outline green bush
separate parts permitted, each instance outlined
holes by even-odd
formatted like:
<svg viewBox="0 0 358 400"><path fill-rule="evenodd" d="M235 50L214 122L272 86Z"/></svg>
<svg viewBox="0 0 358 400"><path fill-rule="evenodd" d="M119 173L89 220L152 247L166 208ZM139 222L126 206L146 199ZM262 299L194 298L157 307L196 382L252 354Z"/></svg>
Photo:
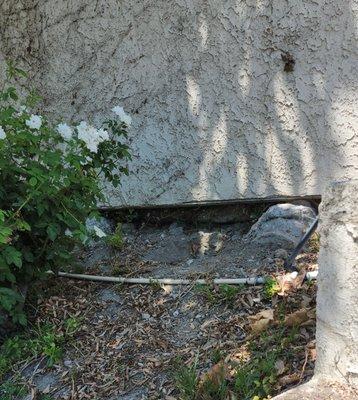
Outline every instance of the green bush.
<svg viewBox="0 0 358 400"><path fill-rule="evenodd" d="M22 310L23 298L18 285L43 277L47 270L55 270L69 263L74 246L87 241L89 234L86 229L85 221L87 217L97 216L96 208L97 204L105 201L102 191L101 182L105 179L117 187L122 174L127 174L127 169L123 166L119 166L119 159L129 159L128 147L118 139L127 135L127 129L131 122L130 116L125 113L122 107L114 107L112 111L117 117L106 121L98 129L83 121L75 126L60 123L54 126L43 116L37 114L36 109L39 98L30 90L21 98L11 83L14 79L26 79L26 74L8 62L6 86L0 93L0 306L15 322L26 324L26 318ZM94 231L100 238L104 235L97 226Z"/></svg>

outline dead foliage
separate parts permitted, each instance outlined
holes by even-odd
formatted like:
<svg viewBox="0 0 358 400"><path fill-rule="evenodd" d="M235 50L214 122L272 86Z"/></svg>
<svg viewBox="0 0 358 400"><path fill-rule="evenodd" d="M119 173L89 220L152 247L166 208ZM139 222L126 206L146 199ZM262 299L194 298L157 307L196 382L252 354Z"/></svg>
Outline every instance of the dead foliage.
<svg viewBox="0 0 358 400"><path fill-rule="evenodd" d="M182 398L175 380L176 360L180 359L184 365L189 366L196 362L195 399L212 399L207 387L223 387L223 399L245 399L243 389L238 386L240 374L254 374L256 368L262 374L258 377L263 383L266 376L258 354L269 357L273 349L277 349L277 357L272 360L272 373L266 383L270 386L270 393L275 394L312 377L315 357L314 331L315 327L315 285L303 281L303 272L297 278L289 279L285 274L276 277L280 289L269 299L265 298L262 286L244 287L228 302L222 301L215 303L208 302L202 294L194 290L194 286L188 287L120 286L110 286L103 284L53 279L36 304L30 304L32 324L47 324L55 326L59 330L64 329L63 323L69 316L80 319L80 325L64 349L63 361L49 368L41 365L23 380L32 390L34 399L39 393L34 384L34 376L49 373L56 377L56 382L46 389L47 394L57 398L77 400L88 399L106 399L139 391L148 399L178 400ZM128 274L149 267L143 263L132 268L126 263ZM33 368L37 365L36 360L26 361L19 368ZM314 254L304 258L303 271L307 269L307 258L315 262Z"/></svg>

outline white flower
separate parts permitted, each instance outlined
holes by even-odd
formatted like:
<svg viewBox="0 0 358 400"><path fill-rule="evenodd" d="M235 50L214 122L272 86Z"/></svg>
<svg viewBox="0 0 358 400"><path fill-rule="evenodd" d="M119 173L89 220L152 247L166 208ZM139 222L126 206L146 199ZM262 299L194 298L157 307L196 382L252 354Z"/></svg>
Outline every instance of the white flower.
<svg viewBox="0 0 358 400"><path fill-rule="evenodd" d="M98 132L99 138L101 139L101 143L103 141L108 141L109 139L109 135L107 131L103 129L99 129Z"/></svg>
<svg viewBox="0 0 358 400"><path fill-rule="evenodd" d="M109 135L107 131L103 129L98 130L92 126L88 125L84 120L77 126L78 138L84 141L88 149L92 152L96 153L98 149L99 144L104 141L109 140Z"/></svg>
<svg viewBox="0 0 358 400"><path fill-rule="evenodd" d="M60 123L62 124L58 124L57 129L60 135L66 140L70 140L72 137L72 128L66 124L64 123Z"/></svg>
<svg viewBox="0 0 358 400"><path fill-rule="evenodd" d="M95 128L91 126L88 129L88 134L86 144L88 148L91 152L97 153L99 143L101 142L101 139L96 128Z"/></svg>
<svg viewBox="0 0 358 400"><path fill-rule="evenodd" d="M6 134L3 128L2 127L1 125L0 127L0 138L1 140L6 138Z"/></svg>
<svg viewBox="0 0 358 400"><path fill-rule="evenodd" d="M99 227L95 226L94 225L93 229L96 235L100 238L106 237L107 236Z"/></svg>
<svg viewBox="0 0 358 400"><path fill-rule="evenodd" d="M66 235L64 236L71 237L73 236L73 234L71 230L67 228L64 233Z"/></svg>
<svg viewBox="0 0 358 400"><path fill-rule="evenodd" d="M131 116L126 113L125 112L123 108L124 107L116 106L111 110L118 116L119 116L120 120L128 126L130 126L132 122L132 120Z"/></svg>
<svg viewBox="0 0 358 400"><path fill-rule="evenodd" d="M20 105L18 113L20 115L24 113L27 113L28 112L28 108L24 105Z"/></svg>
<svg viewBox="0 0 358 400"><path fill-rule="evenodd" d="M130 115L126 114L121 117L121 121L127 125L129 127L131 125L132 121L132 119Z"/></svg>
<svg viewBox="0 0 358 400"><path fill-rule="evenodd" d="M25 121L25 123L29 128L39 130L42 124L42 118L41 116L32 114L30 117L30 119Z"/></svg>
<svg viewBox="0 0 358 400"><path fill-rule="evenodd" d="M112 109L112 113L113 112L120 117L125 114L125 112L123 108L124 107L116 106Z"/></svg>
<svg viewBox="0 0 358 400"><path fill-rule="evenodd" d="M87 134L88 125L85 121L81 121L79 125L77 126L78 136L80 138L83 140L81 136L86 136Z"/></svg>
<svg viewBox="0 0 358 400"><path fill-rule="evenodd" d="M92 163L92 158L87 156L86 155L85 160L81 161L80 162L81 165L86 165L90 163L91 161Z"/></svg>

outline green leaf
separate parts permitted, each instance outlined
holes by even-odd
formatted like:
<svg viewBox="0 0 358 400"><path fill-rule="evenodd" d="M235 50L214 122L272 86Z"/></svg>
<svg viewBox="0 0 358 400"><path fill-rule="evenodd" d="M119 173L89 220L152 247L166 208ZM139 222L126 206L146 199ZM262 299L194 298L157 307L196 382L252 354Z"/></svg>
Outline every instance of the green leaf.
<svg viewBox="0 0 358 400"><path fill-rule="evenodd" d="M25 326L27 325L27 320L26 315L22 312L18 312L13 315L13 320L15 323L19 323L20 325Z"/></svg>
<svg viewBox="0 0 358 400"><path fill-rule="evenodd" d="M34 256L32 252L31 251L27 249L23 249L22 252L24 259L28 262L33 262L34 260Z"/></svg>
<svg viewBox="0 0 358 400"><path fill-rule="evenodd" d="M31 226L25 220L19 219L14 223L16 224L16 228L21 231L31 231Z"/></svg>
<svg viewBox="0 0 358 400"><path fill-rule="evenodd" d="M37 182L37 179L35 177L31 177L29 181L29 183L32 187L36 186Z"/></svg>
<svg viewBox="0 0 358 400"><path fill-rule="evenodd" d="M23 299L22 298L17 292L9 288L4 287L0 287L0 305L7 311L11 311L11 310L17 303L21 303Z"/></svg>
<svg viewBox="0 0 358 400"><path fill-rule="evenodd" d="M8 240L12 233L12 229L6 226L0 226L0 242L1 244L5 244L9 241Z"/></svg>
<svg viewBox="0 0 358 400"><path fill-rule="evenodd" d="M47 228L46 230L49 238L53 241L57 238L59 231L59 226L56 224L50 224Z"/></svg>
<svg viewBox="0 0 358 400"><path fill-rule="evenodd" d="M5 248L2 253L5 258L6 262L10 265L11 264L13 264L19 268L22 266L22 256L21 252L16 249L16 248L12 246L9 246Z"/></svg>

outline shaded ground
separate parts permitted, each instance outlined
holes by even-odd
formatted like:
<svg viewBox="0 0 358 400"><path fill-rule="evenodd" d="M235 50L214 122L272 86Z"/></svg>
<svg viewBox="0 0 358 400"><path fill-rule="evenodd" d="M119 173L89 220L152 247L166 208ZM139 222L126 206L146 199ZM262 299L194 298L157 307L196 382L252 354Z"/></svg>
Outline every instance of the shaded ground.
<svg viewBox="0 0 358 400"><path fill-rule="evenodd" d="M244 240L244 234L250 229L250 224L245 223L224 225L216 227L203 227L199 228L180 226L175 223L165 227L142 226L136 229L131 223L123 226L125 234L123 251L110 250L107 246L96 246L83 255L82 262L84 269L93 268L97 263L101 264L100 273L140 276L149 276L154 278L167 277L179 278L196 277L222 277L235 278L279 271L274 257L282 257L282 249L274 245L251 243Z"/></svg>
<svg viewBox="0 0 358 400"><path fill-rule="evenodd" d="M220 365L219 380L225 383L226 394L221 398L244 399L253 387L258 393L276 393L305 380L312 375L315 355L314 330L315 284L303 283L300 275L295 281L282 278L274 286L229 288L186 286L177 287L153 285L114 285L54 279L43 290L40 301L29 306L33 326L51 325L60 337L64 338L61 343L62 357L49 368L45 356L29 358L12 367L29 391L28 399L100 399L117 400L162 399L170 400L184 398L181 388L180 372L195 371L197 398L208 399L219 397L201 389ZM283 276L282 259L274 256L286 256L284 251L266 246L261 248L241 241L247 226L243 224L228 225L213 229L185 229L174 224L165 228L125 226L125 244L122 252L111 250L104 246L93 247L81 257L87 273L106 274L119 274L124 276L179 277L233 277L263 275ZM313 246L300 258L299 267L303 271L316 268L316 250ZM245 393L236 386L244 373L245 379ZM262 319L258 312L266 311ZM67 322L70 318L73 323L70 328Z"/></svg>

